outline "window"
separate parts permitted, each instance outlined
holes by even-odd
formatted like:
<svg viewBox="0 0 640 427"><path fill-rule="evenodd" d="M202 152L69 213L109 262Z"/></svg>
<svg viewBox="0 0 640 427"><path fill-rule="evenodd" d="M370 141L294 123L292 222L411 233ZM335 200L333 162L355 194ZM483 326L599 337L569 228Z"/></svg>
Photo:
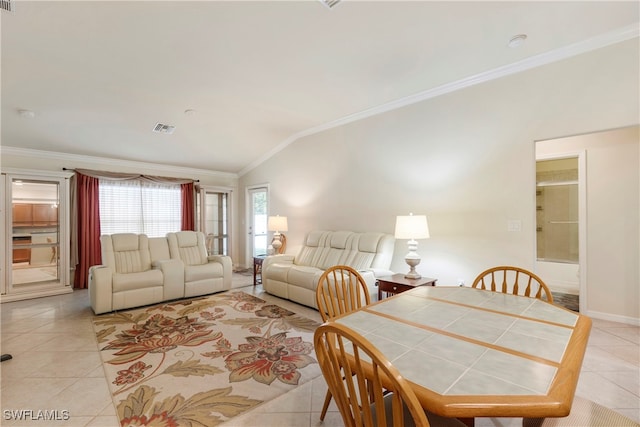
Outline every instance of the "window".
<svg viewBox="0 0 640 427"><path fill-rule="evenodd" d="M99 194L101 234L128 233L146 234L150 237L163 237L169 232L175 232L181 230L181 192L180 185L161 184L143 181L120 181L100 180L99 187Z"/></svg>

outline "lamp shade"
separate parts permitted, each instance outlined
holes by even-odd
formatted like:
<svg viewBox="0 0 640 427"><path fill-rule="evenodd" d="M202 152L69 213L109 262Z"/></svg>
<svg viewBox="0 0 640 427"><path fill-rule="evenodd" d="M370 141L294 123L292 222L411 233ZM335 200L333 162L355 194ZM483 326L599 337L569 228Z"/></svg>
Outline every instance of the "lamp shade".
<svg viewBox="0 0 640 427"><path fill-rule="evenodd" d="M288 231L287 217L281 216L270 216L268 219L268 230L277 232Z"/></svg>
<svg viewBox="0 0 640 427"><path fill-rule="evenodd" d="M426 216L424 215L415 215L412 214L404 216L396 216L395 237L398 239L424 239L429 238L429 231Z"/></svg>

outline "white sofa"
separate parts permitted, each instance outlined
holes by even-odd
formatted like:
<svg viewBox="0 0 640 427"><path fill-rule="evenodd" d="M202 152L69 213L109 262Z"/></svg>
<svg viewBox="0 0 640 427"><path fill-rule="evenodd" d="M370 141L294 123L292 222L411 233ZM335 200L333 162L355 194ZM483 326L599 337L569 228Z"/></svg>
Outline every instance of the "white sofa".
<svg viewBox="0 0 640 427"><path fill-rule="evenodd" d="M334 265L347 265L357 269L364 278L373 301L377 299L376 277L393 274L389 269L394 251L395 239L392 235L375 232L358 233L349 231L311 231L306 237L302 247L297 255L284 254L269 256L264 259L262 266L262 287L268 293L312 307L317 308L315 297L318 281L324 270Z"/></svg>
<svg viewBox="0 0 640 427"><path fill-rule="evenodd" d="M206 250L203 243L199 248L200 242L204 243L203 236L197 238L198 232L183 232L193 234L191 239L186 238L182 241L195 241L197 248L187 249L187 244L183 243L183 252L192 254L186 262L180 256L181 249L175 237L177 246L172 254L169 245L170 236L154 238L150 238L143 234L126 233L100 236L102 265L91 266L89 270L89 295L93 313L98 314L182 298L203 295L230 289L232 273L232 264L229 256L216 256L206 257ZM201 250L205 250L204 259L195 255Z"/></svg>

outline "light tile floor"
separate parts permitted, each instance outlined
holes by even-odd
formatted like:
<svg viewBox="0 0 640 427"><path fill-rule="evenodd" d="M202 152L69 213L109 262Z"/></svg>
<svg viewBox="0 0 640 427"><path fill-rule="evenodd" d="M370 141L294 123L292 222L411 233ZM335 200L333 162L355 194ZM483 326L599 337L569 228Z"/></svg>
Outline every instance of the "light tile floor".
<svg viewBox="0 0 640 427"><path fill-rule="evenodd" d="M105 378L91 321L93 317L86 289L71 294L0 304L1 321L0 352L12 354L13 359L0 363L0 426L71 426L116 427L118 423ZM640 423L640 327L594 319L592 331L584 361L576 394L612 409ZM323 378L319 377L278 398L226 423L227 426L276 426L280 427L323 426L342 426L342 421L333 402L324 423L319 421L319 415L326 391ZM318 311L265 294L260 286L249 286L253 277L234 274L234 287L280 305L301 315L320 321ZM19 421L12 419L10 410L58 410L61 418L65 418L65 410L72 416L67 421ZM476 420L477 427L521 427L521 419L509 418L481 418Z"/></svg>

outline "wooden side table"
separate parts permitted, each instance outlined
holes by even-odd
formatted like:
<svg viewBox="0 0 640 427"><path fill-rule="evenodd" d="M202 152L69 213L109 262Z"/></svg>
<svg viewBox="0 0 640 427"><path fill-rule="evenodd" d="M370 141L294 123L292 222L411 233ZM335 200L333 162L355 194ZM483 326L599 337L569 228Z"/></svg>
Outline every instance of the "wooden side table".
<svg viewBox="0 0 640 427"><path fill-rule="evenodd" d="M395 275L381 277L377 279L378 285L378 300L382 299L384 293L388 296L407 291L415 287L428 285L431 286L435 286L437 279L424 277L417 279L408 279L404 277L404 274L393 274Z"/></svg>
<svg viewBox="0 0 640 427"><path fill-rule="evenodd" d="M255 286L259 284L262 284L262 266L263 262L266 257L266 255L259 255L253 257L253 285Z"/></svg>

